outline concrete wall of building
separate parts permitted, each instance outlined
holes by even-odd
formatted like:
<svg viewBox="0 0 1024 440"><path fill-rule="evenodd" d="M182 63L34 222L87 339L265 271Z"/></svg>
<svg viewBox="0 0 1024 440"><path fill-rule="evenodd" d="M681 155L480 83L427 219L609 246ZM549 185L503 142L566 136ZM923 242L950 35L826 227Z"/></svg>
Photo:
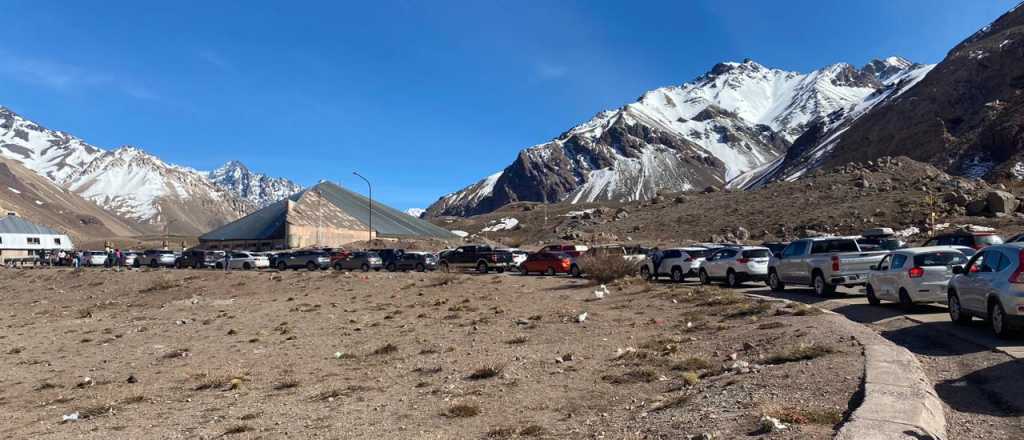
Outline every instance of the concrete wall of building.
<svg viewBox="0 0 1024 440"><path fill-rule="evenodd" d="M33 254L31 251L22 249L23 250L11 249L0 249L0 264L5 263L6 259L17 258L23 258L28 257Z"/></svg>
<svg viewBox="0 0 1024 440"><path fill-rule="evenodd" d="M367 240L369 236L367 229L353 229L321 226L297 225L289 224L287 234L289 248L300 248L316 246L329 247L339 247L353 242ZM375 231L372 236L376 237Z"/></svg>

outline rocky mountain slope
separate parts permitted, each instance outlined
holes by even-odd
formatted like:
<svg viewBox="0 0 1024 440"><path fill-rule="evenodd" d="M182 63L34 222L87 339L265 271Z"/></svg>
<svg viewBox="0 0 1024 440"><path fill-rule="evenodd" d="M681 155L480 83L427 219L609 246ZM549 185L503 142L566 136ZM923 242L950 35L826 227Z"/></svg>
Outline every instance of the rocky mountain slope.
<svg viewBox="0 0 1024 440"><path fill-rule="evenodd" d="M660 191L681 191L721 185L749 171L766 165L780 157L810 124L828 115L855 107L916 65L895 57L884 60L875 60L859 70L847 64L837 64L806 74L768 68L748 59L741 63L722 63L690 83L646 92L638 101L616 110L604 111L552 141L523 150L509 167L460 191L444 196L428 209L428 215L470 215L488 212L516 201L577 202L648 200Z"/></svg>
<svg viewBox="0 0 1024 440"><path fill-rule="evenodd" d="M280 200L302 190L301 186L287 179L271 177L265 174L252 171L242 163L238 161L230 161L219 168L206 174L207 178L214 184L231 192L241 199L261 208Z"/></svg>
<svg viewBox="0 0 1024 440"><path fill-rule="evenodd" d="M77 241L115 236L132 236L145 234L151 231L133 222L109 213L91 202L28 169L16 161L0 157L0 215L5 215L9 212L14 212L30 221L48 226L66 233Z"/></svg>
<svg viewBox="0 0 1024 440"><path fill-rule="evenodd" d="M61 187L66 188L116 215L138 223L149 229L192 235L207 231L297 191L299 186L291 182L252 172L239 162L231 162L211 173L166 163L136 147L123 147L108 151L91 145L67 133L51 130L22 117L0 106L0 156L16 161Z"/></svg>
<svg viewBox="0 0 1024 440"><path fill-rule="evenodd" d="M954 47L943 61L927 72L922 69L902 75L902 79L879 92L872 105L859 114L818 121L805 137L797 140L784 159L763 170L760 176L746 176L747 187L771 180L792 179L820 166L830 167L853 161L865 161L888 155L903 155L932 164L952 174L998 181L1024 179L1024 62L1024 9L1018 6Z"/></svg>

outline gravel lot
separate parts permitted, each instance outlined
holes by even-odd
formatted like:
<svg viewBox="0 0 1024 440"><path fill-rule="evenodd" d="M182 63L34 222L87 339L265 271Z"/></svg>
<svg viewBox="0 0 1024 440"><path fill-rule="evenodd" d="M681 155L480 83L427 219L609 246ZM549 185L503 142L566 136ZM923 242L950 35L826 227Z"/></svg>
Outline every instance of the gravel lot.
<svg viewBox="0 0 1024 440"><path fill-rule="evenodd" d="M831 439L836 426L857 403L863 365L862 349L848 336L825 326L813 309L755 301L711 287L654 284L633 280L609 286L609 296L598 300L587 281L561 277L313 272L126 271L0 270L0 326L0 406L7 420L0 429L3 438L531 438L680 438L714 432L721 438ZM789 423L788 430L769 434L758 431L766 413ZM79 420L61 423L63 416L77 413Z"/></svg>

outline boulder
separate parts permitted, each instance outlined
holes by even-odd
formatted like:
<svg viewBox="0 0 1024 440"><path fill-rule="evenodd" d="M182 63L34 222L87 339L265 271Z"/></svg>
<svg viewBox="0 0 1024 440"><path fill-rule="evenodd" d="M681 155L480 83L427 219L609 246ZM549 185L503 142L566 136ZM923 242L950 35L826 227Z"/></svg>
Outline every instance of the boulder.
<svg viewBox="0 0 1024 440"><path fill-rule="evenodd" d="M735 236L740 242L746 241L750 239L750 234L748 230L742 227L738 227L735 232Z"/></svg>
<svg viewBox="0 0 1024 440"><path fill-rule="evenodd" d="M966 214L970 216L977 216L981 215L986 211L987 205L987 201L983 199L972 201L965 205L965 210Z"/></svg>
<svg viewBox="0 0 1024 440"><path fill-rule="evenodd" d="M1008 192L999 190L988 191L986 195L986 199L989 212L993 214L1011 214L1017 210L1019 202L1014 195Z"/></svg>

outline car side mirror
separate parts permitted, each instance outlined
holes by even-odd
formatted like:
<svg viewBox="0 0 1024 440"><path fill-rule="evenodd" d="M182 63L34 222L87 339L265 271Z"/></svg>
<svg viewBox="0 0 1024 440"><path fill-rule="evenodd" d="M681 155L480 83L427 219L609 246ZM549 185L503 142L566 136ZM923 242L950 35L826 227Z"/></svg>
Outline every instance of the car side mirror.
<svg viewBox="0 0 1024 440"><path fill-rule="evenodd" d="M880 269L881 268L877 265L872 265L870 268L870 270L875 271L879 271Z"/></svg>
<svg viewBox="0 0 1024 440"><path fill-rule="evenodd" d="M966 274L967 272L964 267L965 266L957 265L952 267L952 270L953 274Z"/></svg>

